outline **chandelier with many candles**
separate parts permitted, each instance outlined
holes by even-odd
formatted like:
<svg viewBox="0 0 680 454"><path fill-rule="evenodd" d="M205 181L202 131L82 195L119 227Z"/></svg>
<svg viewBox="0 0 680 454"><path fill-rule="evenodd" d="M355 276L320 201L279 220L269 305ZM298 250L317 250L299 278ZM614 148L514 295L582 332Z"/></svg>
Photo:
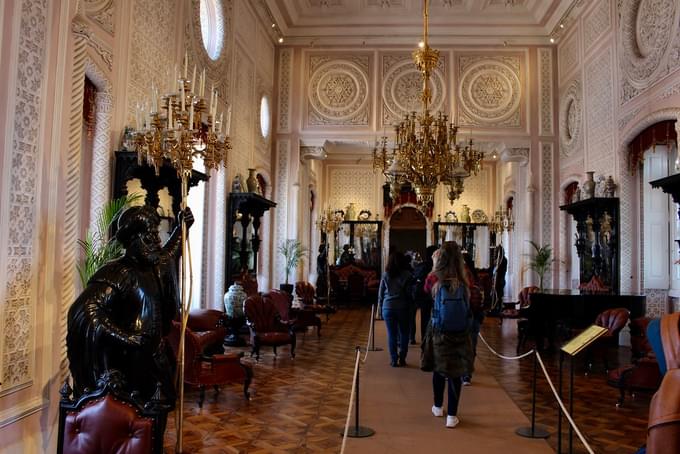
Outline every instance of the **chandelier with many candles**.
<svg viewBox="0 0 680 454"><path fill-rule="evenodd" d="M435 191L440 182L448 186L448 199L453 203L463 192L463 180L472 174L477 174L481 168L483 153L474 148L472 139L464 146L459 145L457 138L458 126L448 122L448 116L440 112L434 114L429 111L432 95L430 85L430 78L439 61L439 51L430 47L428 43L428 8L429 0L423 0L424 34L418 50L413 53L413 59L422 78L422 91L421 95L422 109L421 113L411 112L395 128L394 148L388 158L387 137L383 137L373 150L373 167L382 170L391 186L392 197L397 196L402 183L410 182L418 198L419 203L424 206L433 204Z"/></svg>

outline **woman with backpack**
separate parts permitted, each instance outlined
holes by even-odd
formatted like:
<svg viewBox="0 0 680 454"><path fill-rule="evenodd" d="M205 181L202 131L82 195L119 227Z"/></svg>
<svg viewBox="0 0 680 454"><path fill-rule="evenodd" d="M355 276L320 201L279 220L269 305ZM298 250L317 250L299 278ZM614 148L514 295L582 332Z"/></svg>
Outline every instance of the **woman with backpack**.
<svg viewBox="0 0 680 454"><path fill-rule="evenodd" d="M463 259L460 247L456 242L445 242L433 257L434 266L425 283L425 290L431 292L434 300L432 315L423 343L423 354L421 369L433 371L433 386L434 404L432 408L433 415L438 417L443 416L443 405L444 389L448 381L448 398L446 428L456 427L460 422L457 413L461 390L461 377L473 373L473 351L470 337L471 315L469 301L469 296Z"/></svg>
<svg viewBox="0 0 680 454"><path fill-rule="evenodd" d="M386 269L382 276L379 289L378 300L382 308L382 315L386 325L390 358L392 367L405 366L409 342L409 317L411 306L409 291L411 284L412 276L406 265L406 260L403 254L399 252L392 252L389 257Z"/></svg>

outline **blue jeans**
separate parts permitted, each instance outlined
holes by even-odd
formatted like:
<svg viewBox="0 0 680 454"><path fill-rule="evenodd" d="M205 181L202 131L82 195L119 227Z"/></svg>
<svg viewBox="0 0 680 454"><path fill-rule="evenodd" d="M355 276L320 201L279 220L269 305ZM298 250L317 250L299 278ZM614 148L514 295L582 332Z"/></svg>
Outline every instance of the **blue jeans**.
<svg viewBox="0 0 680 454"><path fill-rule="evenodd" d="M386 325L389 351L392 362L397 362L398 358L405 360L408 350L410 327L409 329L410 320L408 308L399 309L393 308L387 308L383 307L382 314ZM397 348L399 345L399 351Z"/></svg>

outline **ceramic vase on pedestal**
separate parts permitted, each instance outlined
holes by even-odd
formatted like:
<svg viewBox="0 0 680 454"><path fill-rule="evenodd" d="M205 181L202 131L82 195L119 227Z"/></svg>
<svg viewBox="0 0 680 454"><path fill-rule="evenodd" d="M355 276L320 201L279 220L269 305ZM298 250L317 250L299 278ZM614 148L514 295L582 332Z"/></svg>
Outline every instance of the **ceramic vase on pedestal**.
<svg viewBox="0 0 680 454"><path fill-rule="evenodd" d="M246 181L248 192L254 193L258 193L259 195L259 184L255 174L256 170L257 169L251 168L248 169L249 175Z"/></svg>
<svg viewBox="0 0 680 454"><path fill-rule="evenodd" d="M587 177L582 186L583 187L583 191L582 195L584 199L594 198L595 191L594 170L586 172Z"/></svg>
<svg viewBox="0 0 680 454"><path fill-rule="evenodd" d="M468 208L467 204L462 206L462 211L460 217L460 222L467 223L471 222L469 206Z"/></svg>
<svg viewBox="0 0 680 454"><path fill-rule="evenodd" d="M604 187L604 196L607 197L614 197L616 188L617 186L613 179L611 175L605 180Z"/></svg>
<svg viewBox="0 0 680 454"><path fill-rule="evenodd" d="M229 288L224 297L225 312L229 318L228 336L225 340L225 344L232 346L240 346L245 345L245 341L239 337L239 332L245 321L245 316L243 308L243 304L247 296L242 286L238 283L234 283Z"/></svg>
<svg viewBox="0 0 680 454"><path fill-rule="evenodd" d="M345 220L356 220L357 217L355 208L354 203L351 203L346 207Z"/></svg>

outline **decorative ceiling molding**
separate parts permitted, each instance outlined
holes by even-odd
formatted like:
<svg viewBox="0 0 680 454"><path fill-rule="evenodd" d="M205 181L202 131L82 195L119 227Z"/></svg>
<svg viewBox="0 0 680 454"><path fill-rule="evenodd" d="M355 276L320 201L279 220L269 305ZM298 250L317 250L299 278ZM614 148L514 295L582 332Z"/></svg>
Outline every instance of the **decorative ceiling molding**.
<svg viewBox="0 0 680 454"><path fill-rule="evenodd" d="M422 0L264 0L288 44L303 45L313 40L319 45L336 44L351 45L364 42L368 45L393 44L411 44L422 37ZM463 40L467 43L500 43L509 37L517 44L545 44L546 40L566 11L581 0L515 0L511 6L504 0L481 1L477 0L434 0L430 7L430 41L432 45L457 44Z"/></svg>
<svg viewBox="0 0 680 454"><path fill-rule="evenodd" d="M309 160L314 159L319 160L323 160L327 158L328 154L323 146L300 146L300 152L301 160Z"/></svg>
<svg viewBox="0 0 680 454"><path fill-rule="evenodd" d="M74 20L72 23L72 31L75 35L84 39L88 46L92 48L101 58L109 70L112 70L113 58L111 49L106 45L100 41L87 25L81 22Z"/></svg>

